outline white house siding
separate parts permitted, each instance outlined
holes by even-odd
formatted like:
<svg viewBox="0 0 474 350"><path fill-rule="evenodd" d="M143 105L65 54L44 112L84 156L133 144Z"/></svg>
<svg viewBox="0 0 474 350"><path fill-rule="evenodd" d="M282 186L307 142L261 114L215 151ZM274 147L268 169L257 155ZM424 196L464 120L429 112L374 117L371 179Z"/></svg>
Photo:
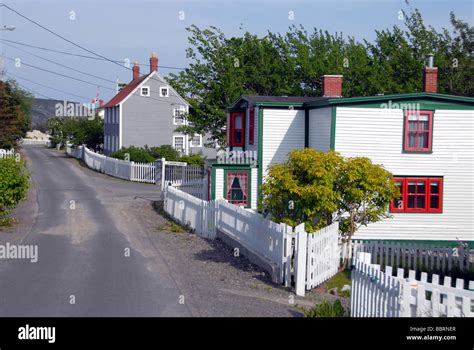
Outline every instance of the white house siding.
<svg viewBox="0 0 474 350"><path fill-rule="evenodd" d="M284 162L287 160L288 152L292 150L304 148L305 130L305 114L304 110L274 109L264 109L263 124L263 150L262 164L264 177L266 173L268 166L272 164Z"/></svg>
<svg viewBox="0 0 474 350"><path fill-rule="evenodd" d="M224 169L219 169L219 168L215 170L215 175L216 179L215 180L215 199L223 199L224 197Z"/></svg>
<svg viewBox="0 0 474 350"><path fill-rule="evenodd" d="M257 209L257 203L258 189L257 191L258 185L258 169L256 168L252 168L251 171L251 209Z"/></svg>
<svg viewBox="0 0 474 350"><path fill-rule="evenodd" d="M309 140L309 147L314 148L321 151L326 151L330 150L331 130L331 114L332 108L323 108L319 109L313 109L309 110L309 134L308 132Z"/></svg>
<svg viewBox="0 0 474 350"><path fill-rule="evenodd" d="M473 174L474 154L473 123L474 111L462 110L436 110L434 114L433 129L433 154L412 154L402 153L403 127L403 111L395 109L389 110L366 108L337 108L335 150L346 156L366 156L376 163L381 164L395 175L404 176L444 176L443 189L443 213L394 213L392 218L360 228L355 237L361 239L403 239L426 240L474 240L473 218L474 208Z"/></svg>

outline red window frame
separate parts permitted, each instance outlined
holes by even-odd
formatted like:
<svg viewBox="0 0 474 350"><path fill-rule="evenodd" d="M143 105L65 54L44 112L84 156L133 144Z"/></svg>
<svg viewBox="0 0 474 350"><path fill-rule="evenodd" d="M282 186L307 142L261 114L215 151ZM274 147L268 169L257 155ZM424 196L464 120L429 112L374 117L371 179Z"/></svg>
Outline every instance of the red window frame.
<svg viewBox="0 0 474 350"><path fill-rule="evenodd" d="M245 138L245 113L243 112L234 112L232 113L231 114L231 130L230 135L231 139L230 142L230 146L235 147L242 147L244 146ZM236 120L237 116L241 118L241 126L240 128L236 128ZM240 142L236 141L236 136L237 132L241 132Z"/></svg>
<svg viewBox="0 0 474 350"><path fill-rule="evenodd" d="M433 123L433 111L420 111L408 110L405 112L404 127L404 151L409 152L431 152L432 150ZM409 130L409 115L418 115L422 116L424 115L428 116L428 129L426 130L420 129L419 124L420 124L418 121L418 126L416 130ZM418 142L420 133L426 133L428 140L428 147L419 147ZM416 133L416 147L410 147L409 142L409 133Z"/></svg>
<svg viewBox="0 0 474 350"><path fill-rule="evenodd" d="M225 177L226 182L226 186L225 190L226 200L230 203L240 206L248 207L249 201L249 172L226 172ZM233 181L235 176L238 176L240 179L240 183L241 187L237 189L244 191L243 192L244 196L244 200L236 200L232 199L232 194L234 189L232 187Z"/></svg>
<svg viewBox="0 0 474 350"><path fill-rule="evenodd" d="M397 177L392 180L399 183L401 188L400 189L401 195L398 199L393 199L390 204L390 212L399 213L421 212L436 213L442 212L443 192L443 177L437 177L429 178L427 177ZM424 206L417 205L419 196L424 198ZM408 206L409 200L411 197L414 201L414 207L410 208ZM437 183L438 189L436 194L432 189L432 185ZM409 189L409 182L415 182L415 189ZM432 199L436 198L438 199L436 208L432 203ZM419 187L424 186L425 189L423 193L419 188Z"/></svg>
<svg viewBox="0 0 474 350"><path fill-rule="evenodd" d="M255 117L255 113L254 109L251 109L249 113L249 144L253 145L254 143L254 133Z"/></svg>

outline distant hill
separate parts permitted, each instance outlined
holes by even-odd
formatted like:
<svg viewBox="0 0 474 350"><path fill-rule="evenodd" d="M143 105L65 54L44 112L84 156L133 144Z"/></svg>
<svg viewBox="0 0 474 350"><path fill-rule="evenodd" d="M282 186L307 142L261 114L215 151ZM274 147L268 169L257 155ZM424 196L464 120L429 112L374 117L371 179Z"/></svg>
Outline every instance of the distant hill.
<svg viewBox="0 0 474 350"><path fill-rule="evenodd" d="M55 117L56 113L56 105L59 104L63 105L65 100L54 100L50 99L34 98L32 102L31 116L32 120L32 129L42 129L46 125L47 119ZM66 103L71 103L78 104L78 102L68 101Z"/></svg>

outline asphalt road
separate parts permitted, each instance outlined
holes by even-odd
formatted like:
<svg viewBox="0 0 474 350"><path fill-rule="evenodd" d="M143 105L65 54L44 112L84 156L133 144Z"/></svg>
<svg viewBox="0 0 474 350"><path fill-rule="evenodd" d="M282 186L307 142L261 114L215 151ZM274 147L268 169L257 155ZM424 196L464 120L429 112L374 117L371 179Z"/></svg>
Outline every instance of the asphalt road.
<svg viewBox="0 0 474 350"><path fill-rule="evenodd" d="M158 188L152 185L130 183L96 174L87 169L81 169L74 160L66 159L62 153L37 147L25 147L25 152L30 160L29 165L37 195L38 212L31 231L19 244L38 246L38 260L35 264L25 259L5 259L0 262L0 316L187 316L191 313L181 298L182 294L165 263L160 257L139 234L140 226L127 212L127 205L132 205L135 196L151 199L159 198Z"/></svg>

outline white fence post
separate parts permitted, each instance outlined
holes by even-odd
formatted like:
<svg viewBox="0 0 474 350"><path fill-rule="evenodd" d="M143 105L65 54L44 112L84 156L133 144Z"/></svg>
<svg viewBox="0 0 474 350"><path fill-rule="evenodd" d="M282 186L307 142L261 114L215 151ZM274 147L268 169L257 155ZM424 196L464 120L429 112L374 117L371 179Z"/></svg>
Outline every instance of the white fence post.
<svg viewBox="0 0 474 350"><path fill-rule="evenodd" d="M307 249L307 245L308 235L305 231L305 227L304 223L303 223L295 227L296 241L296 259L295 268L296 290L296 295L301 296L305 296L306 282L306 269Z"/></svg>

